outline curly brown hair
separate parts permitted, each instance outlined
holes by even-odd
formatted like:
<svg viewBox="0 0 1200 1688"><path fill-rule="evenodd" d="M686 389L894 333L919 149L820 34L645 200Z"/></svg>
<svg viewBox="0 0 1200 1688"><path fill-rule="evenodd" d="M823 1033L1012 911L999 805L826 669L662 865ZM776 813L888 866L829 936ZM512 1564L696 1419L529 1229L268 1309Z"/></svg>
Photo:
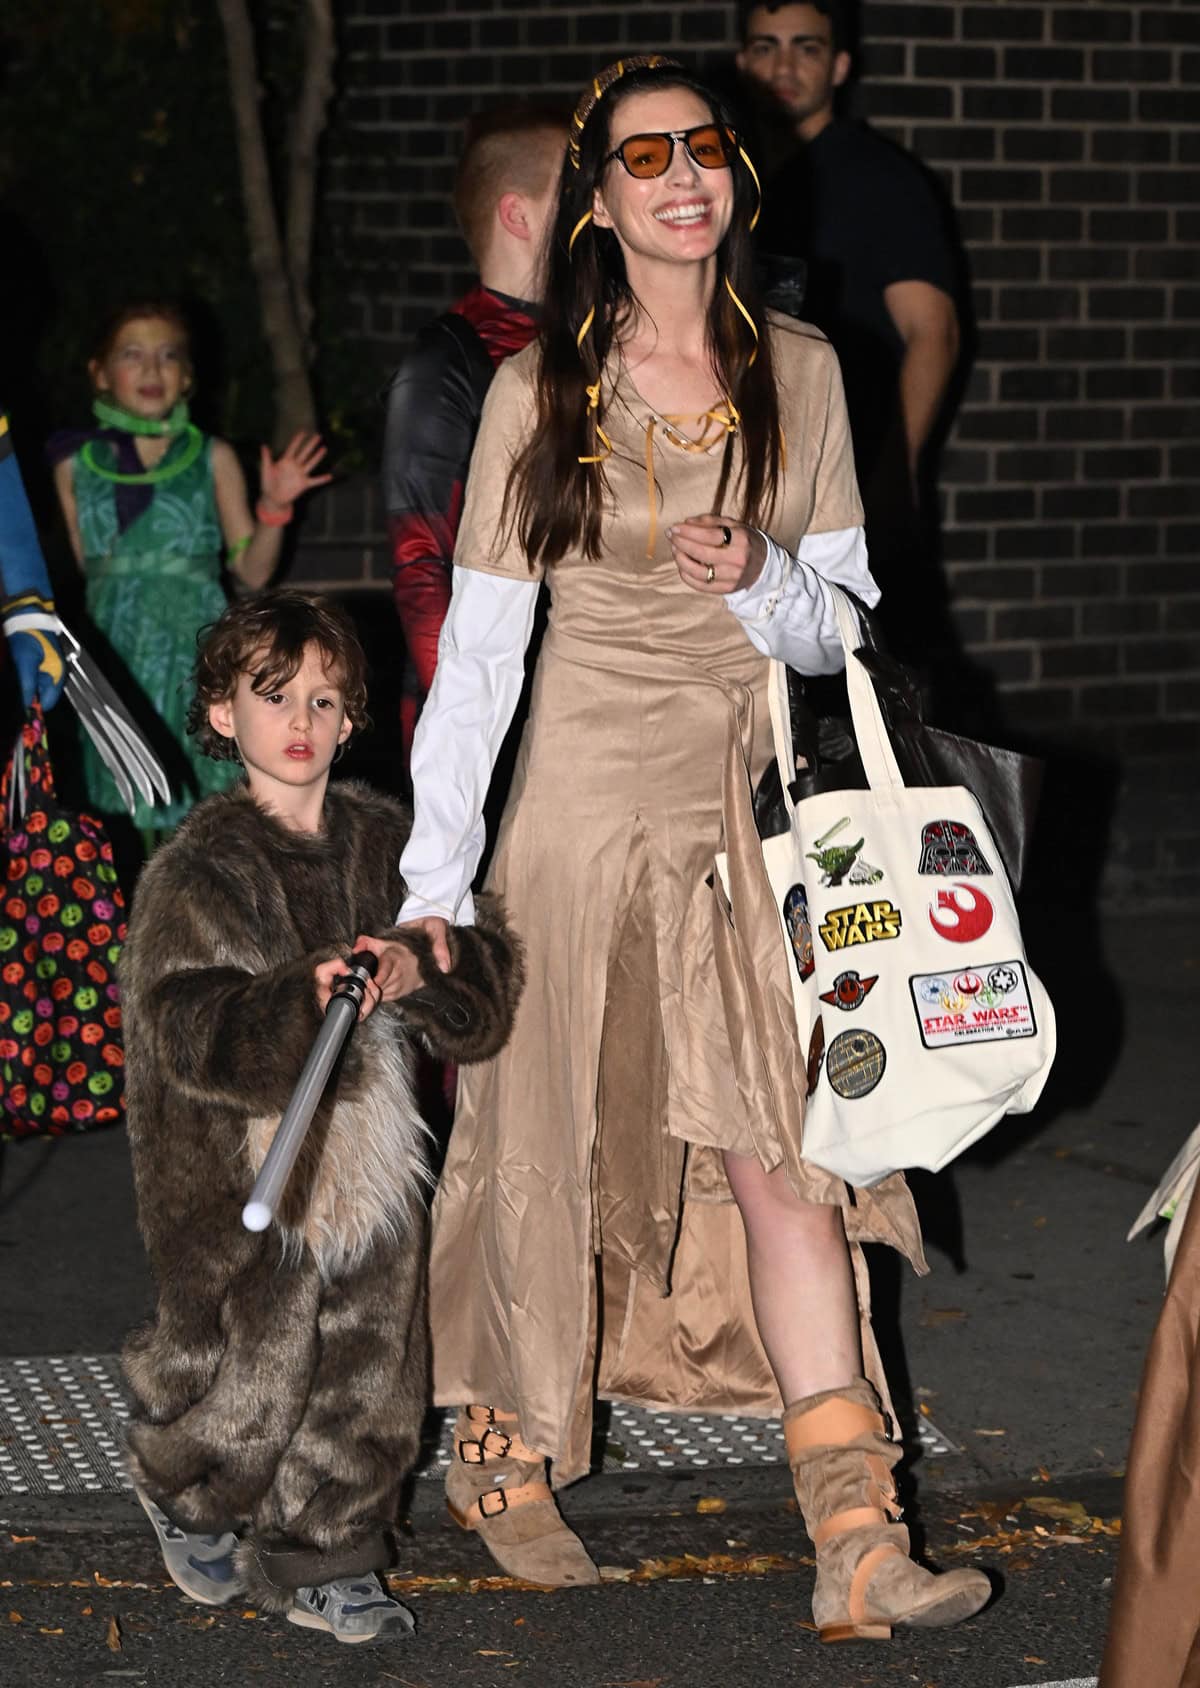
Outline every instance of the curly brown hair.
<svg viewBox="0 0 1200 1688"><path fill-rule="evenodd" d="M233 697L241 674L251 674L253 689L264 695L287 683L300 668L307 646L318 645L329 673L336 675L344 695L346 714L356 730L368 725L366 706L367 660L349 616L331 600L289 589L259 593L231 604L216 622L202 629L197 637L198 655L194 676L196 691L188 712L187 731L195 735L202 752L216 760L238 760L235 742L216 731L209 722L209 707Z"/></svg>

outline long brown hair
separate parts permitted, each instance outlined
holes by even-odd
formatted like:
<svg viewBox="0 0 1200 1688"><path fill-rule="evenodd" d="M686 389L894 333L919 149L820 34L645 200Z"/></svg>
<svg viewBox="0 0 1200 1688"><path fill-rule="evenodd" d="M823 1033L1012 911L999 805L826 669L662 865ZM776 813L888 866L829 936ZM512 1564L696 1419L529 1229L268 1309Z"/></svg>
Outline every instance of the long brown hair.
<svg viewBox="0 0 1200 1688"><path fill-rule="evenodd" d="M518 538L531 563L553 564L575 547L590 559L599 556L605 481L602 463L580 461L598 454L596 424L603 425L603 402L589 413L588 389L600 381L620 317L634 302L617 236L588 222L569 249L572 232L591 207L611 146L612 115L621 100L640 92L680 87L697 95L711 110L714 121L733 130L733 117L721 99L688 72L672 64L629 71L593 106L578 134L578 169L568 155L562 169L557 210L550 236L534 431L515 461L506 492L504 521L515 519ZM707 318L707 338L714 370L740 416L741 464L738 480L741 519L757 527L775 500L782 466L778 402L765 317L755 283L750 226L758 201L758 188L743 159L733 158L734 206L730 225L717 250L715 284ZM719 513L732 475L734 436L726 440L713 509ZM758 329L757 350L750 328L729 294L728 281ZM593 325L577 347L578 330L594 306Z"/></svg>

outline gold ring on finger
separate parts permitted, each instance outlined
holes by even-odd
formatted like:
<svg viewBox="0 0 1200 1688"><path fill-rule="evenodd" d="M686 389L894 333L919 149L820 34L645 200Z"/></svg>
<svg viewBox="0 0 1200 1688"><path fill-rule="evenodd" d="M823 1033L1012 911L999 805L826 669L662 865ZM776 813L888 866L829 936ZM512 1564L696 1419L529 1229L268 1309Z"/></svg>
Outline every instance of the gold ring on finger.
<svg viewBox="0 0 1200 1688"><path fill-rule="evenodd" d="M712 564L707 564L705 571L705 579L707 584L712 584L715 579L715 570Z"/></svg>

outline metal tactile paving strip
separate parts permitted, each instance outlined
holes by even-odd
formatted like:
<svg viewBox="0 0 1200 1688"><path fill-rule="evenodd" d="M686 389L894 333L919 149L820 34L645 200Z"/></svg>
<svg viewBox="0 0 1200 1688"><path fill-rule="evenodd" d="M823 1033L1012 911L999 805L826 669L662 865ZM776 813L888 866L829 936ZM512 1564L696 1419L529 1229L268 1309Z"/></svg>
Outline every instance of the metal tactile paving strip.
<svg viewBox="0 0 1200 1688"><path fill-rule="evenodd" d="M130 1488L121 1460L121 1444L129 1410L116 1356L68 1356L0 1361L0 1496L117 1493ZM597 1465L610 1472L658 1472L761 1467L786 1463L782 1428L777 1421L726 1416L646 1411L612 1404L602 1443L596 1445ZM453 1413L431 1418L423 1476L435 1476L451 1462ZM930 1457L945 1457L961 1451L923 1414L918 1431L923 1451Z"/></svg>
<svg viewBox="0 0 1200 1688"><path fill-rule="evenodd" d="M0 1495L113 1493L129 1486L121 1466L120 1443L128 1413L117 1363L114 1357L74 1356L0 1361Z"/></svg>

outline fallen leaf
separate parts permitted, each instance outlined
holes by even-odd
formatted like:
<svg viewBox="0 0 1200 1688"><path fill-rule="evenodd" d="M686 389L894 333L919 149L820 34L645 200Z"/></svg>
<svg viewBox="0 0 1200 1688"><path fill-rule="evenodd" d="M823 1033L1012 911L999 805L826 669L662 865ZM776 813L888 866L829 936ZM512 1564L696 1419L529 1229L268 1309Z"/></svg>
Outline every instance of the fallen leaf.
<svg viewBox="0 0 1200 1688"><path fill-rule="evenodd" d="M106 1635L106 1646L111 1651L119 1653L122 1649L122 1643L119 1623L116 1617L111 1617L108 1623Z"/></svg>
<svg viewBox="0 0 1200 1688"><path fill-rule="evenodd" d="M1091 1515L1079 1501L1062 1500L1055 1497L1038 1495L1026 1499L1023 1503L1027 1509L1041 1516L1065 1521L1079 1530L1090 1530L1092 1523Z"/></svg>
<svg viewBox="0 0 1200 1688"><path fill-rule="evenodd" d="M1034 1655L1024 1655L1023 1662L1041 1665L1047 1663L1042 1657Z"/></svg>
<svg viewBox="0 0 1200 1688"><path fill-rule="evenodd" d="M975 1433L982 1436L991 1437L1000 1437L1006 1435L1007 1431L1002 1428L977 1428Z"/></svg>
<svg viewBox="0 0 1200 1688"><path fill-rule="evenodd" d="M10 1610L8 1617L10 1624L19 1624L24 1621L22 1615L14 1610Z"/></svg>
<svg viewBox="0 0 1200 1688"><path fill-rule="evenodd" d="M258 1615L256 1609L247 1609L242 1611L241 1616L244 1620L252 1620L256 1619Z"/></svg>
<svg viewBox="0 0 1200 1688"><path fill-rule="evenodd" d="M698 1500L696 1508L697 1513L703 1515L723 1513L726 1509L726 1501L720 1497L710 1496L704 1496Z"/></svg>
<svg viewBox="0 0 1200 1688"><path fill-rule="evenodd" d="M39 1626L39 1633L46 1635L61 1635L65 1632L61 1627L57 1628L51 1628L43 1626Z"/></svg>
<svg viewBox="0 0 1200 1688"><path fill-rule="evenodd" d="M15 1544L26 1544L36 1542L38 1538L34 1535L22 1535L10 1534L10 1541Z"/></svg>
<svg viewBox="0 0 1200 1688"><path fill-rule="evenodd" d="M511 1657L512 1655L505 1650L487 1649L476 1649L478 1656L493 1657Z"/></svg>

